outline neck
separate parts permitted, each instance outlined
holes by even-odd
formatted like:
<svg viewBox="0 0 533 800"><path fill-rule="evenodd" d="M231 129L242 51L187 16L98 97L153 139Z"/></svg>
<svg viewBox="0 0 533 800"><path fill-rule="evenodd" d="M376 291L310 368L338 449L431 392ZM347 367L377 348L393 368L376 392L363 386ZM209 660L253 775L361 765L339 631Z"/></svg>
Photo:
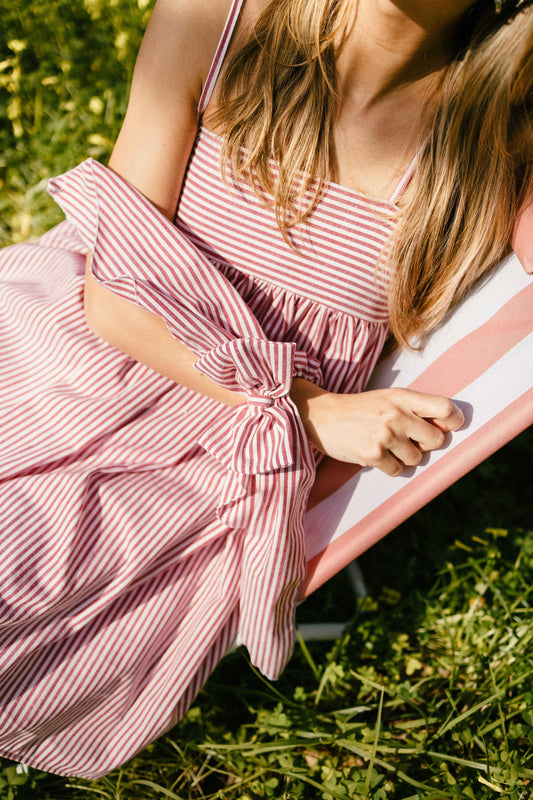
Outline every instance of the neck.
<svg viewBox="0 0 533 800"><path fill-rule="evenodd" d="M355 91L363 104L369 107L386 95L407 84L420 83L426 86L435 81L452 58L457 27L468 7L472 5L472 0L357 0L357 13L352 29L347 33L341 56L343 67L345 89L351 94Z"/></svg>

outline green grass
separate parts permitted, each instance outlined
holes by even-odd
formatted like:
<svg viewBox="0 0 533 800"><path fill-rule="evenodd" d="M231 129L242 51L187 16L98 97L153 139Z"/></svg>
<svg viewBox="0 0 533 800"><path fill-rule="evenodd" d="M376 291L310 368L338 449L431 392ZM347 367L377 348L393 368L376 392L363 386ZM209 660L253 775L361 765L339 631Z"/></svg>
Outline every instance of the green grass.
<svg viewBox="0 0 533 800"><path fill-rule="evenodd" d="M34 771L20 776L13 765L0 760L0 800L62 800L140 800L160 798L319 799L371 798L375 800L494 800L530 800L533 796L533 648L532 619L533 541L530 494L533 435L528 431L478 468L361 558L371 596L355 607L344 575L337 576L299 609L300 621L350 619L345 634L335 643L299 646L282 679L273 685L253 671L241 650L228 656L217 668L189 713L176 728L121 769L96 782L59 778ZM48 177L66 170L88 155L106 160L124 112L134 57L152 3L117 0L42 0L39 4L0 0L1 36L0 77L0 245L35 237L62 218L43 188Z"/></svg>
<svg viewBox="0 0 533 800"><path fill-rule="evenodd" d="M61 212L44 192L47 179L68 169L88 156L105 161L109 156L126 108L128 87L137 50L154 0L73 0L47 0L37 3L28 3L23 0L0 0L0 149L0 246L36 236L62 218Z"/></svg>

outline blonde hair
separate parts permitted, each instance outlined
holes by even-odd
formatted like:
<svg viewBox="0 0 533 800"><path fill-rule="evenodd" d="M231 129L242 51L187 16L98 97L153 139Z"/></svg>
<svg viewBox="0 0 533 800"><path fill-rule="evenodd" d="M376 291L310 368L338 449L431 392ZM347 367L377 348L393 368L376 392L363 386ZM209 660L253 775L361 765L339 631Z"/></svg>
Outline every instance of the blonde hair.
<svg viewBox="0 0 533 800"><path fill-rule="evenodd" d="M390 292L391 329L399 344L408 345L412 338L432 329L469 288L508 254L513 225L520 208L533 185L533 14L516 16L509 24L487 30L488 19L482 22L462 57L449 68L429 139L421 156L393 242L392 263L396 266Z"/></svg>
<svg viewBox="0 0 533 800"><path fill-rule="evenodd" d="M392 333L399 344L410 346L413 338L435 327L464 292L508 253L512 224L528 192L533 189L532 127L533 119L533 15L529 0L504 0L503 14L496 16L489 0L478 0L467 14L456 58L447 69L432 127L419 159L416 174L401 203L396 229L387 258L395 270L390 289L390 320ZM353 19L356 5L339 0L270 0L239 50L229 59L222 76L216 121L221 126L225 141L221 158L230 165L233 180L248 180L262 200L273 205L279 227L287 238L289 228L305 219L317 205L332 168L332 134L340 109L335 60L344 35Z"/></svg>

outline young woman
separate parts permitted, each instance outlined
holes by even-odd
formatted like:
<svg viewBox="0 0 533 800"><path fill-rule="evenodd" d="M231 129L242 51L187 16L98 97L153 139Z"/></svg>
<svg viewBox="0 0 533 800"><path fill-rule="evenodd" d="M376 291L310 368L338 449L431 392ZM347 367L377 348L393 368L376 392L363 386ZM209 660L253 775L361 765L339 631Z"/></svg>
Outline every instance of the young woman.
<svg viewBox="0 0 533 800"><path fill-rule="evenodd" d="M108 169L89 161L51 183L50 190L69 218L36 243L9 248L2 254L1 481L3 578L0 636L0 754L46 770L95 778L117 766L178 721L237 633L264 674L277 677L292 650L294 608L305 572L303 514L321 454L398 474L462 424L461 413L450 399L403 390L363 392L389 329L403 346L436 325L465 289L507 253L514 219L532 186L531 122L533 17L529 2L476 0L158 0L139 55L127 114Z"/></svg>

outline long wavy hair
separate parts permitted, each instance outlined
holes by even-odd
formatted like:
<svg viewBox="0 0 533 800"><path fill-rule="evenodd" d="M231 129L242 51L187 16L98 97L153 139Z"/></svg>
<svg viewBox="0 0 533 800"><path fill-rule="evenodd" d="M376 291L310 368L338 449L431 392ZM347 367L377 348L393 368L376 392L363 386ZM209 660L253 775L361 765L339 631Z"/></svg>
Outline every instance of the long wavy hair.
<svg viewBox="0 0 533 800"><path fill-rule="evenodd" d="M406 346L434 327L469 287L508 253L513 223L533 184L533 0L504 0L501 14L495 14L492 0L478 0L465 15L455 57L445 71L438 101L418 159L416 173L400 204L395 233L387 249L386 261L394 267L390 291L390 326L397 343ZM225 139L222 162L230 165L233 180L243 179L252 185L261 199L273 206L280 229L287 239L290 228L305 219L315 208L332 173L333 153L332 136L340 108L336 60L346 32L355 17L357 4L338 0L270 0L236 52L228 60L221 79L215 120Z"/></svg>

